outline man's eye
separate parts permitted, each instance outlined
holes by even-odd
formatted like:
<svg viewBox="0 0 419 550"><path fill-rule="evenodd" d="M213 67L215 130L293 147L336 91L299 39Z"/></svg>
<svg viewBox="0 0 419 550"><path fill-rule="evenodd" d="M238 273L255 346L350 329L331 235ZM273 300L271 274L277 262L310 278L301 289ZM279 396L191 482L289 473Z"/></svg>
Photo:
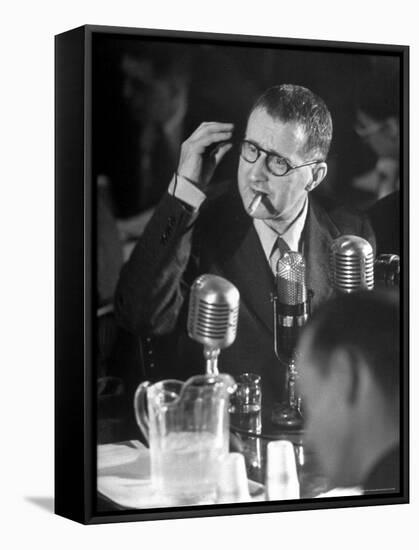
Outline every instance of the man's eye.
<svg viewBox="0 0 419 550"><path fill-rule="evenodd" d="M247 143L247 147L249 151L249 152L254 153L258 152L257 151L257 147L253 144L251 143Z"/></svg>
<svg viewBox="0 0 419 550"><path fill-rule="evenodd" d="M286 164L285 160L280 157L276 156L272 156L272 160L271 161L272 165L279 168L282 168L287 165Z"/></svg>

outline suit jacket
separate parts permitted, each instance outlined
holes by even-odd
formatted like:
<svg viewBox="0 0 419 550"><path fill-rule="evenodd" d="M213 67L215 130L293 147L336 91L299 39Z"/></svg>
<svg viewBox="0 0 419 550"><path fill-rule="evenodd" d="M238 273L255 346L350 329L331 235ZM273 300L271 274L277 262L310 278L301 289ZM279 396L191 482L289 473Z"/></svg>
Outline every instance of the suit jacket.
<svg viewBox="0 0 419 550"><path fill-rule="evenodd" d="M204 372L204 361L201 346L191 340L186 333L189 286L197 276L204 273L220 275L236 285L240 293L240 307L237 337L231 346L221 351L219 358L219 371L235 375L245 372L253 372L262 375L263 402L267 404L283 399L285 386L285 369L275 356L273 342L273 310L271 294L274 290L274 278L251 219L244 210L238 194L235 190L213 202L208 201L198 214L168 194L161 201L127 264L123 268L116 294L115 307L117 318L125 328L139 335L167 336L160 351L161 360L160 371L164 376L187 378L191 375ZM332 240L343 233L355 234L375 243L368 221L353 213L341 210L329 216L314 200L310 199L307 217L303 234L303 251L307 266L306 277L308 286L314 293L312 309L316 308L333 294L328 278L328 254Z"/></svg>

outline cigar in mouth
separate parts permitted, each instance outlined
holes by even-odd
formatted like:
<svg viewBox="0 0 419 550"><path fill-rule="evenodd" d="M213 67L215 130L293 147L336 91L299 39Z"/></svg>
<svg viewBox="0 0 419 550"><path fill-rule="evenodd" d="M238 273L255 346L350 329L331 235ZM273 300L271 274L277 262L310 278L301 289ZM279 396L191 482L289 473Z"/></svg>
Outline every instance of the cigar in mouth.
<svg viewBox="0 0 419 550"><path fill-rule="evenodd" d="M251 215L255 212L261 201L263 197L263 193L259 192L257 192L249 205L247 209L248 214Z"/></svg>

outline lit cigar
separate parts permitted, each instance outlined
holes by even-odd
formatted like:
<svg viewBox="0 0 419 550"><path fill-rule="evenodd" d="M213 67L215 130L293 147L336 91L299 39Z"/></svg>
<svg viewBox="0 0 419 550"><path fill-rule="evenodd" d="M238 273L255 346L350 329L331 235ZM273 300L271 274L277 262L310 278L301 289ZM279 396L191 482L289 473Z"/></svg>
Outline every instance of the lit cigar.
<svg viewBox="0 0 419 550"><path fill-rule="evenodd" d="M255 212L261 201L263 196L263 193L259 192L255 194L255 195L248 207L247 210L249 214L250 215L251 215Z"/></svg>

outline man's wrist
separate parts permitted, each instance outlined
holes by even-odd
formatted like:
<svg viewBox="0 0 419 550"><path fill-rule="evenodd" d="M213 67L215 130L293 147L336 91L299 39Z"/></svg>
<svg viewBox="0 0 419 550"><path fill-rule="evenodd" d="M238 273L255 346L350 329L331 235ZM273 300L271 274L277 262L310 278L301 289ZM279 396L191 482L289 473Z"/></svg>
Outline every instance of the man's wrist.
<svg viewBox="0 0 419 550"><path fill-rule="evenodd" d="M195 210L198 210L203 202L205 201L206 197L205 193L199 189L195 182L188 178L180 174L175 173L169 185L168 193L191 207Z"/></svg>

